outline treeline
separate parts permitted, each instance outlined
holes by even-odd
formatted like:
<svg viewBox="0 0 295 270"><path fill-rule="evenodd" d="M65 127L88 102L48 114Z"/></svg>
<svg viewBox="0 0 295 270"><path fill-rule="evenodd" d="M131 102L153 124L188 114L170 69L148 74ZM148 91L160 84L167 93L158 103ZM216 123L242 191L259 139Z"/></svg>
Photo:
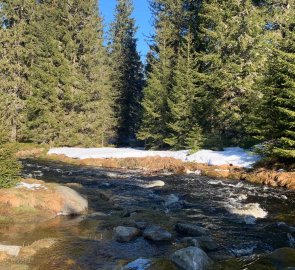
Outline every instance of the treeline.
<svg viewBox="0 0 295 270"><path fill-rule="evenodd" d="M142 65L136 49L135 29L135 23L131 16L132 10L132 3L127 0L118 0L116 11L116 18L112 26L111 36L106 47L104 38L102 18L99 13L97 0L82 1L78 0L2 0L0 4L0 16L1 20L0 39L0 134L2 141L43 143L54 145L73 146L79 145L88 146L103 146L111 141L115 142L134 136L138 120L137 111L143 83Z"/></svg>
<svg viewBox="0 0 295 270"><path fill-rule="evenodd" d="M250 146L259 142L267 142L263 147L268 154L284 158L295 158L295 11L295 2L291 0L229 0L225 1L215 0L202 1L190 0L153 0L151 4L155 20L154 25L156 31L148 58L147 75L147 85L144 91L142 124L138 137L146 142L147 146L155 148L171 147L177 149L207 147L221 148L225 146L236 145Z"/></svg>
<svg viewBox="0 0 295 270"><path fill-rule="evenodd" d="M152 38L145 68L136 49L136 23L132 17L133 5L131 0L117 0L115 19L110 28L109 39L104 40L103 24L96 0L12 0L1 0L0 5L1 28L0 33L0 140L25 142L44 143L59 146L102 146L109 143L130 144L135 141L141 142L148 148L197 149L201 147L221 148L232 145L251 146L260 142L266 142L263 147L270 156L295 159L295 0L151 0L150 5L153 13L155 33Z"/></svg>

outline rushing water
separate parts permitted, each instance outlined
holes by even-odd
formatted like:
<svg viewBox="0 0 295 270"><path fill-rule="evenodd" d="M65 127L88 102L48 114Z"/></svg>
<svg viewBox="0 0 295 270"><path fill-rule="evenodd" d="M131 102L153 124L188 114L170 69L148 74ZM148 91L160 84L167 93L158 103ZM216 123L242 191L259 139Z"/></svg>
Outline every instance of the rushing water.
<svg viewBox="0 0 295 270"><path fill-rule="evenodd" d="M216 261L232 257L239 257L241 261L247 263L260 254L267 253L281 247L295 247L295 216L295 192L283 189L258 186L242 182L226 180L218 180L206 177L194 175L145 175L139 171L121 170L72 166L59 163L31 160L25 160L23 173L24 177L33 177L50 182L55 182L63 184L76 183L81 185L72 185L76 190L88 198L90 210L87 216L69 218L61 217L39 225L24 233L12 234L0 234L0 241L9 241L13 244L28 244L36 240L47 237L54 237L60 240L53 250L41 252L31 263L37 269L55 270L60 269L81 269L85 270L114 269L118 265L139 258L167 258L175 250L181 248L181 238L173 230L174 225L179 221L198 224L208 229L211 235L217 242L220 250L209 253ZM158 224L171 231L175 237L173 243L167 244L156 244L140 238L129 243L118 243L112 240L112 231L115 226L122 225L129 225L136 221L145 221L151 224ZM183 202L181 207L169 209L164 204L165 198L173 193ZM163 181L166 185L162 187L149 187L153 181Z"/></svg>

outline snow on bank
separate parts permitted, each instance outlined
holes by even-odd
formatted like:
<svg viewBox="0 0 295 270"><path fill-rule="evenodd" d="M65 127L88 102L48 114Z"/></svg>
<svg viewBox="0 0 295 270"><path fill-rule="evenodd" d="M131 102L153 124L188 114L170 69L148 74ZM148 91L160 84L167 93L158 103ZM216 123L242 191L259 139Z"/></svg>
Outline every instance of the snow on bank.
<svg viewBox="0 0 295 270"><path fill-rule="evenodd" d="M176 151L151 151L128 148L53 148L49 150L48 154L64 155L68 157L77 159L98 158L132 158L155 157L157 156L162 157L169 157L181 160L187 162L193 162L202 163L210 165L226 165L231 164L235 166L245 167L249 167L257 161L260 160L258 156L250 152L246 152L244 149L237 147L230 147L232 148L227 148L223 151L201 150L195 153L190 155L188 150Z"/></svg>

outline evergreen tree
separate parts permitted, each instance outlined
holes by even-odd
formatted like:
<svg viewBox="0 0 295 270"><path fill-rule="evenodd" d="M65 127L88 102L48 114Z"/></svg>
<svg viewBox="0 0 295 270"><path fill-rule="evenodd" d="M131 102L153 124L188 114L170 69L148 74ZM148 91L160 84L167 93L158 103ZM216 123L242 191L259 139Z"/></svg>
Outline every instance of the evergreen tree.
<svg viewBox="0 0 295 270"><path fill-rule="evenodd" d="M244 116L248 108L249 97L253 97L252 88L253 84L260 68L259 62L260 56L257 52L259 41L258 37L263 31L262 24L258 14L257 10L250 0L245 0L241 1L233 0L225 2L212 0L212 1L203 2L199 15L199 27L198 31L199 45L200 72L206 77L203 81L203 87L207 93L207 101L206 110L203 115L203 120L201 124L209 138L218 138L215 142L209 139L209 144L217 144L224 145L223 141L227 139L227 144L241 142L246 135Z"/></svg>
<svg viewBox="0 0 295 270"><path fill-rule="evenodd" d="M18 140L22 140L24 128L25 116L25 101L30 92L27 80L27 76L28 72L26 64L28 59L29 51L26 46L28 33L27 32L27 26L30 22L30 15L32 12L33 1L15 0L17 1L0 1L0 19L1 17L0 26L0 82L1 86L0 91L0 123L1 135L11 142L15 142Z"/></svg>
<svg viewBox="0 0 295 270"><path fill-rule="evenodd" d="M33 90L28 102L28 125L30 132L27 137L35 142L71 146L77 145L94 146L103 145L108 142L115 124L113 108L114 98L110 76L110 66L106 59L107 55L106 50L103 46L103 36L101 19L98 14L96 0L86 1L74 1L51 1L41 2L37 5L38 11L35 16L35 23L30 26L33 36L31 44L36 48L33 53L29 79Z"/></svg>
<svg viewBox="0 0 295 270"><path fill-rule="evenodd" d="M175 68L174 85L168 98L169 116L168 125L169 133L168 137L164 141L170 146L177 149L181 149L186 148L196 150L201 146L202 140L201 129L199 126L199 121L202 105L202 93L199 93L200 88L198 87L199 79L197 56L194 47L192 34L189 32L184 38L180 50L177 64Z"/></svg>
<svg viewBox="0 0 295 270"><path fill-rule="evenodd" d="M169 136L167 124L169 120L169 116L168 97L173 87L174 72L173 68L177 62L177 57L180 44L182 28L181 12L183 7L183 1L173 1L153 0L151 4L154 16L154 25L157 32L153 38L155 43L151 45L152 52L151 50L152 59L149 68L150 71L147 76L147 84L144 90L144 97L142 102L143 110L143 117L140 129L137 135L138 139L145 141L146 147L161 148L166 146L165 140Z"/></svg>
<svg viewBox="0 0 295 270"><path fill-rule="evenodd" d="M290 4L284 6L284 21L279 23L279 27L281 35L281 40L277 43L273 39L273 45L272 52L269 56L268 61L268 68L264 79L260 85L263 90L263 97L259 113L260 117L258 123L257 132L261 139L267 140L266 152L269 156L295 160L295 19L295 12L291 7L294 2L290 1Z"/></svg>
<svg viewBox="0 0 295 270"><path fill-rule="evenodd" d="M16 185L19 180L20 176L21 165L17 160L13 149L11 146L0 144L0 188L9 188L15 185Z"/></svg>
<svg viewBox="0 0 295 270"><path fill-rule="evenodd" d="M132 16L133 6L131 0L118 0L115 12L115 20L111 28L111 55L113 64L114 74L113 79L114 83L114 87L117 92L118 98L118 143L128 143L130 139L133 139L138 128L139 117L141 108L140 103L142 97L143 77L143 73L141 60L136 48L137 41L135 37L136 31L135 22Z"/></svg>

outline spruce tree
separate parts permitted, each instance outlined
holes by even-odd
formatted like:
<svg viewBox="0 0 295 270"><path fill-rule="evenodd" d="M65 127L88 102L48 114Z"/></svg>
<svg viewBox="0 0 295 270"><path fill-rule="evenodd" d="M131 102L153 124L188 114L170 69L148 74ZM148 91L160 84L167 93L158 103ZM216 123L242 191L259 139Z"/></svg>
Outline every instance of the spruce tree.
<svg viewBox="0 0 295 270"><path fill-rule="evenodd" d="M142 63L136 47L137 41L135 37L136 32L135 21L132 17L133 5L131 0L117 0L117 3L115 13L115 20L111 27L111 56L113 65L114 77L113 75L114 87L117 93L118 125L118 140L119 144L124 144L129 143L130 139L133 140L137 131L141 108L140 103L142 97L143 77Z"/></svg>
<svg viewBox="0 0 295 270"><path fill-rule="evenodd" d="M264 78L260 85L263 95L262 103L260 107L257 130L257 135L260 135L260 138L267 141L266 148L266 154L272 157L276 157L282 159L295 159L295 19L295 13L291 6L285 4L284 20L280 23L279 32L282 38L277 42L273 39L273 47L268 59L268 68Z"/></svg>
<svg viewBox="0 0 295 270"><path fill-rule="evenodd" d="M199 121L202 105L202 93L199 92L200 88L198 86L199 81L198 64L197 57L194 46L192 33L188 32L188 34L184 37L181 45L179 54L174 72L174 84L168 99L169 114L168 127L169 132L168 137L164 141L170 146L176 149L181 149L186 148L196 150L201 146L202 142L201 128L199 126Z"/></svg>
<svg viewBox="0 0 295 270"><path fill-rule="evenodd" d="M147 75L147 84L144 90L144 97L142 102L143 110L143 116L140 129L137 135L138 139L143 140L147 147L160 148L167 146L165 139L167 139L169 134L168 127L169 116L168 97L173 88L174 72L173 68L177 62L177 57L180 44L183 21L181 15L183 5L183 1L177 2L173 1L153 0L151 4L154 16L154 26L156 30L156 34L153 38L150 55L152 55L152 60L149 66L149 71Z"/></svg>
<svg viewBox="0 0 295 270"><path fill-rule="evenodd" d="M27 80L28 73L27 64L29 53L27 46L28 41L27 38L28 34L27 30L27 26L30 22L30 16L33 12L33 1L15 0L17 1L0 1L0 19L1 17L0 26L0 82L1 86L0 91L0 123L1 135L11 142L19 141L23 139L25 116L25 101L30 92L30 89Z"/></svg>

